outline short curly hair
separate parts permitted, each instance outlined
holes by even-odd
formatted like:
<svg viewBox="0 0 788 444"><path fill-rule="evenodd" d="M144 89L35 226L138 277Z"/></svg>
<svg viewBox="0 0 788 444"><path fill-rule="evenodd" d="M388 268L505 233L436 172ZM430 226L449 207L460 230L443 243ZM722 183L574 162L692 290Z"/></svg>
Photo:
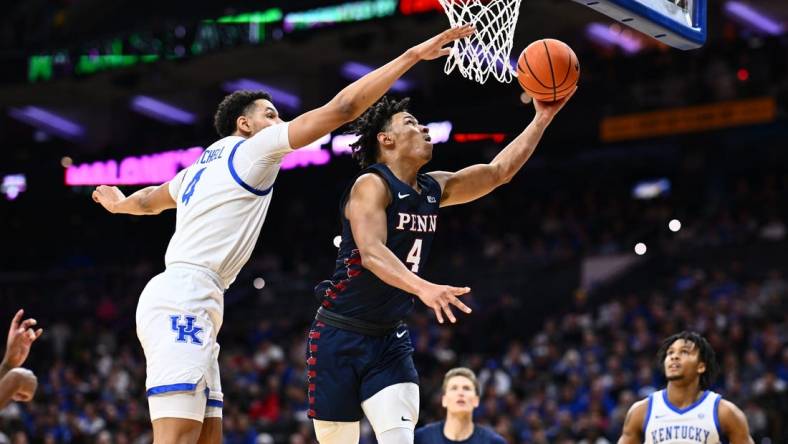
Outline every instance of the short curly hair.
<svg viewBox="0 0 788 444"><path fill-rule="evenodd" d="M353 158L359 162L361 168L366 168L376 162L379 151L379 147L376 134L387 129L391 122L391 118L396 114L407 110L411 98L406 98L398 100L384 96L376 103L368 109L358 118L350 124L350 128L347 134L354 134L359 136L358 140L350 145Z"/></svg>
<svg viewBox="0 0 788 444"><path fill-rule="evenodd" d="M686 341L694 343L699 352L699 361L704 363L706 368L704 373L700 374L699 387L705 390L712 387L719 373L719 365L716 359L715 352L709 342L702 336L696 332L688 331L683 332L675 334L665 339L662 343L658 353L658 361L661 369L664 373L664 364L667 354L668 348L676 341L680 339Z"/></svg>
<svg viewBox="0 0 788 444"><path fill-rule="evenodd" d="M226 137L231 135L235 132L237 128L236 124L237 118L249 112L255 101L261 99L272 101L270 94L262 91L239 90L227 95L218 106L214 118L214 126L220 137Z"/></svg>

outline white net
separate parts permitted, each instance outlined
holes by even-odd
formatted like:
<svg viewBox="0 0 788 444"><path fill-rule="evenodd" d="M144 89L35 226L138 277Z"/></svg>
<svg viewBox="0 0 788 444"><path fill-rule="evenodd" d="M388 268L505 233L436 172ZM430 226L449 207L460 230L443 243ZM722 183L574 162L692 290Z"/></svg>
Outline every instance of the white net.
<svg viewBox="0 0 788 444"><path fill-rule="evenodd" d="M515 27L518 19L521 0L439 0L453 27L471 23L475 25L476 31L473 35L455 42L444 69L447 75L457 68L464 77L484 84L491 74L500 82L510 82L515 74L509 58L511 52Z"/></svg>

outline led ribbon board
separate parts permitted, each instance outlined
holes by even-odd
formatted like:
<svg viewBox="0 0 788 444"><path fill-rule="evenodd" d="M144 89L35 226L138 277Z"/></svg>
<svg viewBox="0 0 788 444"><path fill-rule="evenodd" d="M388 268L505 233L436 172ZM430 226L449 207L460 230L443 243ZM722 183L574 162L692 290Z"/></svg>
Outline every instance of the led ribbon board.
<svg viewBox="0 0 788 444"><path fill-rule="evenodd" d="M707 0L573 0L577 2L591 8L645 34L650 36L667 45L684 50L699 48L705 43L707 32Z"/></svg>

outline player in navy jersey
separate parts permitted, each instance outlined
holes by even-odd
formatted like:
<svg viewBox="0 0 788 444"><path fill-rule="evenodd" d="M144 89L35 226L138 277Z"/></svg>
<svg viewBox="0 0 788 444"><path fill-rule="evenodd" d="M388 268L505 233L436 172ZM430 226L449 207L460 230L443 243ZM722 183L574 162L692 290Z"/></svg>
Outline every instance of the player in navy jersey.
<svg viewBox="0 0 788 444"><path fill-rule="evenodd" d="M486 427L475 425L473 421L473 410L478 407L480 400L480 386L473 371L467 368L460 367L449 370L444 377L442 387L442 405L447 411L446 420L429 424L415 431L415 444L449 444L453 443L472 444L505 444L503 437Z"/></svg>
<svg viewBox="0 0 788 444"><path fill-rule="evenodd" d="M527 128L488 164L473 165L456 172L437 171L424 174L419 172L431 158L433 149L428 131L407 109L408 99L398 101L384 97L352 124L352 132L360 137L352 146L354 158L360 161L362 170L340 202L342 232L336 267L332 278L319 284L315 290L321 305L309 333L307 349L309 412L320 444L345 444L359 442L359 420L366 414L380 444L413 443L413 431L419 415L418 376L412 360L413 349L403 320L414 306L414 295L433 310L439 322L456 320L450 306L454 306L468 314L471 310L457 298L471 289L431 283L420 277L428 257L433 238L439 225L438 207L472 202L510 181L532 154L545 129L570 97L551 103L535 101L535 116Z"/></svg>
<svg viewBox="0 0 788 444"><path fill-rule="evenodd" d="M628 411L618 444L633 444L637 443L656 444L664 443L681 444L699 443L712 444L727 442L734 444L753 444L746 418L740 409L732 403L722 399L720 395L709 390L718 372L714 351L706 339L696 333L686 331L666 338L657 355L668 383L666 389L654 393L646 399L636 402Z"/></svg>

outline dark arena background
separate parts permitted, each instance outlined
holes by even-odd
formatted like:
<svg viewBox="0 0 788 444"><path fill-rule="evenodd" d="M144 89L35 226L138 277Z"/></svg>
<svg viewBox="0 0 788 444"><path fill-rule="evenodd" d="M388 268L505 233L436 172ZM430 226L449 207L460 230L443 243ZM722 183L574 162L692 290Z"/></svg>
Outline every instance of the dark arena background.
<svg viewBox="0 0 788 444"><path fill-rule="evenodd" d="M475 311L443 326L419 301L408 323L420 375L421 425L443 418L439 387L446 369L462 365L476 371L484 390L474 421L491 427L511 443L609 443L618 440L628 407L666 384L655 355L662 339L683 330L696 330L711 342L722 370L712 388L744 410L755 442L788 444L788 3L768 0L709 0L708 37L702 48L684 51L666 46L570 0L523 0L511 58L536 39L552 37L571 45L581 64L579 90L548 129L534 156L510 183L477 202L442 210L427 279L474 289L464 299ZM164 253L174 229L175 211L144 217L109 214L90 199L96 184L117 184L126 193L168 180L218 138L211 123L218 101L237 88L269 90L285 121L325 103L345 85L450 25L437 0L155 2L78 0L9 1L0 17L0 184L0 324L5 325L21 307L45 329L24 365L38 375L38 390L32 403L12 403L0 412L0 443L145 443L153 441L145 391L145 360L135 332L135 306L146 281L164 269ZM311 288L330 275L335 260L339 197L358 170L341 129L285 159L268 216L251 259L225 295L225 320L219 336L224 406L223 433L226 444L316 443L307 410L305 335L318 305ZM527 125L535 112L516 82L480 84L443 70L444 60L419 63L394 86L391 95L412 98L411 111L429 125L436 152L426 170L451 170L490 160ZM361 443L375 443L369 424L363 423Z"/></svg>

